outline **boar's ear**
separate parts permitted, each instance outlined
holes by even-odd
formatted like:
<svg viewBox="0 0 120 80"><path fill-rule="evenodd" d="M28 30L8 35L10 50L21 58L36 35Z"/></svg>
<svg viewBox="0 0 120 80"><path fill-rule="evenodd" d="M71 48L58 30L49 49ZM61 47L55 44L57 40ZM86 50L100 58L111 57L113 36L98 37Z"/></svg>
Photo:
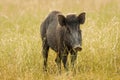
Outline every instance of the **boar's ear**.
<svg viewBox="0 0 120 80"><path fill-rule="evenodd" d="M62 15L58 15L58 20L60 25L62 26L66 25L66 18Z"/></svg>
<svg viewBox="0 0 120 80"><path fill-rule="evenodd" d="M80 24L84 24L85 20L85 14L87 13L84 12L78 15L78 20Z"/></svg>

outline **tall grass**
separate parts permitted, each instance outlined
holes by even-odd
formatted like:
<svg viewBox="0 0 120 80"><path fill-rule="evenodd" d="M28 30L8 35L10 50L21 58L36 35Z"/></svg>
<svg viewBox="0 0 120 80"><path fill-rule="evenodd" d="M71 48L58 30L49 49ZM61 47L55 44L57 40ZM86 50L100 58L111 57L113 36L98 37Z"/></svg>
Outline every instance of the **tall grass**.
<svg viewBox="0 0 120 80"><path fill-rule="evenodd" d="M52 0L16 0L12 1L6 0L1 0L0 3L0 80L81 80L120 80L120 25L120 4L119 6L120 1L118 0L94 0L90 1L86 0L83 1L79 0L68 0L70 1L64 0L58 0L60 1ZM76 63L76 75L73 76L73 74L70 70L67 75L62 68L63 73L61 75L57 75L57 67L54 61L56 54L55 52L51 50L49 51L48 64L48 71L45 75L42 70L42 61L43 59L41 53L41 48L40 29L40 25L41 23L51 10L58 10L66 14L73 12L78 14L83 11L86 12L86 21L84 25L81 25L82 32L83 36L83 51L78 53L78 57ZM70 61L69 58L68 61Z"/></svg>

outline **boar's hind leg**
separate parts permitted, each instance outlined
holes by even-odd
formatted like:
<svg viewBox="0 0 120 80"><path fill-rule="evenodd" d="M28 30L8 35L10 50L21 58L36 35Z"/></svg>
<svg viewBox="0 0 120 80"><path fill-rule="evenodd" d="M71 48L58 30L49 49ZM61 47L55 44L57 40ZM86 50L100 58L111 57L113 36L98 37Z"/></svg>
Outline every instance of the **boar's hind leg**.
<svg viewBox="0 0 120 80"><path fill-rule="evenodd" d="M47 71L46 66L47 68L47 63L48 53L49 47L47 43L47 39L44 39L42 45L42 49L43 61L43 70L46 71Z"/></svg>

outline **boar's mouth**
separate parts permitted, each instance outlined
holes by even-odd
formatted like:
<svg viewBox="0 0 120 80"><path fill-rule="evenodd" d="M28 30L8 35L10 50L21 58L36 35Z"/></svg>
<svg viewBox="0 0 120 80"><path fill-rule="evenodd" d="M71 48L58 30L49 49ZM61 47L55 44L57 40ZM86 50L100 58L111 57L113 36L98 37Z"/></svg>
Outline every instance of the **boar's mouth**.
<svg viewBox="0 0 120 80"><path fill-rule="evenodd" d="M76 45L72 48L76 51L81 51L82 49L83 48L79 45Z"/></svg>

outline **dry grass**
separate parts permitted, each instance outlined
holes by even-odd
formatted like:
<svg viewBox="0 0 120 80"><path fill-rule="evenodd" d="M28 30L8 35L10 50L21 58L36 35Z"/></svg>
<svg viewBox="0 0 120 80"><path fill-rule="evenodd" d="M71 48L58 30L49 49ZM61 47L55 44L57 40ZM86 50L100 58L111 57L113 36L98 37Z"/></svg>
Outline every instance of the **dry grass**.
<svg viewBox="0 0 120 80"><path fill-rule="evenodd" d="M54 0L16 0L12 1L8 0L0 0L0 80L81 80L120 80L120 27L120 4L119 6L120 1L118 0L94 0L90 1L86 0L82 1L83 0L58 0L60 1ZM76 67L76 75L74 75L70 70L67 74L62 68L63 74L61 75L57 75L57 67L54 61L55 57L56 56L54 51L50 50L48 65L48 73L43 73L42 68L42 62L41 47L41 43L39 27L41 23L48 13L53 10L58 10L64 13L64 14L71 13L75 13L79 14L80 12L85 11L87 15L86 16L86 23L83 25L81 27L83 35L83 51L78 53L78 55Z"/></svg>

